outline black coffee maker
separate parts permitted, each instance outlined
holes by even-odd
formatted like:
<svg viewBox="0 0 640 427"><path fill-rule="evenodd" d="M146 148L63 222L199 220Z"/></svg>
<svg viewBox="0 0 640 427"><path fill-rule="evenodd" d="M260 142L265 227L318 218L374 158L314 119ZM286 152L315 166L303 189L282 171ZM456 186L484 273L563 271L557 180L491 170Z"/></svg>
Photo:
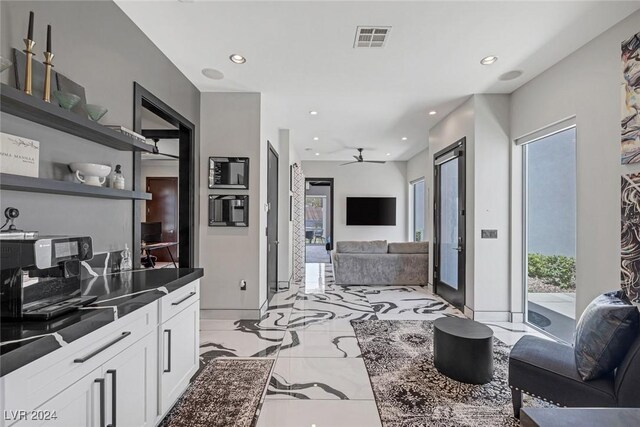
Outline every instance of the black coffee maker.
<svg viewBox="0 0 640 427"><path fill-rule="evenodd" d="M80 262L93 258L91 236L46 236L27 238L4 238L0 234L0 314L3 320L46 320L77 309L94 301L97 297L86 297L81 295Z"/></svg>

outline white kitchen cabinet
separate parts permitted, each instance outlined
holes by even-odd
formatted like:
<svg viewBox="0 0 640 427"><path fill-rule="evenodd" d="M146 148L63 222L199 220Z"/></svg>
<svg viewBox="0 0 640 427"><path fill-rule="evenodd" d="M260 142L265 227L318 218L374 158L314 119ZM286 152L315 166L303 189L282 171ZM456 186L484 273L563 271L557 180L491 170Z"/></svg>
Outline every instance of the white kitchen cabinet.
<svg viewBox="0 0 640 427"><path fill-rule="evenodd" d="M150 427L158 424L186 389L199 364L199 281L196 280L122 318L108 324L0 378L0 427L11 426L27 427L36 426L93 427Z"/></svg>
<svg viewBox="0 0 640 427"><path fill-rule="evenodd" d="M160 355L161 353L159 370L160 374L160 415L164 416L188 386L189 381L198 369L199 361L199 301L194 300L191 304L160 325L159 331Z"/></svg>
<svg viewBox="0 0 640 427"><path fill-rule="evenodd" d="M106 393L102 375L102 368L100 367L87 375L36 409L27 411L22 415L15 413L4 414L5 419L10 418L12 423L16 418L21 419L14 425L19 427L36 426L83 427L100 427L100 398L104 399Z"/></svg>
<svg viewBox="0 0 640 427"><path fill-rule="evenodd" d="M151 333L103 365L103 376L105 380L107 393L105 405L106 415L106 423L118 427L143 427L155 425L156 420L157 402L157 341L155 333Z"/></svg>

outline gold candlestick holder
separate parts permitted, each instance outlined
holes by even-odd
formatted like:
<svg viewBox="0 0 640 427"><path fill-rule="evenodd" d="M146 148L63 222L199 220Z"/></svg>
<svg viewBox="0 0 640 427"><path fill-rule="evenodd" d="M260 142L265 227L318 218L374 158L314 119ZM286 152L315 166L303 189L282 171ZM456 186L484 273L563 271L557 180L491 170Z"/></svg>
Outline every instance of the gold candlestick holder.
<svg viewBox="0 0 640 427"><path fill-rule="evenodd" d="M25 47L24 53L26 54L25 77L25 81L24 92L30 95L32 94L32 64L33 48L35 45L35 41L27 38L24 40L26 48Z"/></svg>
<svg viewBox="0 0 640 427"><path fill-rule="evenodd" d="M50 103L51 89L51 70L53 67L52 61L54 54L50 52L44 52L45 59L44 63L45 67L44 90L43 99L46 102Z"/></svg>

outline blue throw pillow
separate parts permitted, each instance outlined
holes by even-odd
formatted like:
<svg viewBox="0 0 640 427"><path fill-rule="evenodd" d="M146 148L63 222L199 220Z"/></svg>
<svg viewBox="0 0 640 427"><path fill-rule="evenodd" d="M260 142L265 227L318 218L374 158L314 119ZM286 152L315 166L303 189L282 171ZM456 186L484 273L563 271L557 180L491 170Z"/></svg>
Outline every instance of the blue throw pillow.
<svg viewBox="0 0 640 427"><path fill-rule="evenodd" d="M585 310L578 322L575 339L575 359L578 371L583 380L595 379L612 371L620 364L626 353L638 334L639 314L638 309L628 301L621 291L603 294L594 299Z"/></svg>

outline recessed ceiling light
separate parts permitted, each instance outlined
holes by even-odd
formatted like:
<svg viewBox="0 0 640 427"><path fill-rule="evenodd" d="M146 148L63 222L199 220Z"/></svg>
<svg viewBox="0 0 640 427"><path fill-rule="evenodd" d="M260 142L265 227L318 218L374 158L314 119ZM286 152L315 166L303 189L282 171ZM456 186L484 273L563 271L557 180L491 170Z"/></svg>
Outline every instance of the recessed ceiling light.
<svg viewBox="0 0 640 427"><path fill-rule="evenodd" d="M316 152L315 155L318 156L321 154L318 152Z"/></svg>
<svg viewBox="0 0 640 427"><path fill-rule="evenodd" d="M311 115L318 115L318 112L314 110L313 110L308 113Z"/></svg>
<svg viewBox="0 0 640 427"><path fill-rule="evenodd" d="M392 154L390 153L386 153L386 156L390 156Z"/></svg>
<svg viewBox="0 0 640 427"><path fill-rule="evenodd" d="M434 110L433 110L429 112L429 115L435 115L438 113Z"/></svg>
<svg viewBox="0 0 640 427"><path fill-rule="evenodd" d="M315 141L318 141L319 139L319 137L313 137L314 142Z"/></svg>
<svg viewBox="0 0 640 427"><path fill-rule="evenodd" d="M212 68L204 68L203 70L202 68L202 73L205 77L216 80L220 80L224 78L224 74L220 71Z"/></svg>
<svg viewBox="0 0 640 427"><path fill-rule="evenodd" d="M246 58L243 56L239 54L233 54L229 57L231 61L237 64L243 64L246 62Z"/></svg>
<svg viewBox="0 0 640 427"><path fill-rule="evenodd" d="M403 141L405 141L409 138L405 137L402 137L401 140Z"/></svg>
<svg viewBox="0 0 640 427"><path fill-rule="evenodd" d="M480 63L483 65L490 65L494 63L498 60L498 57L493 55L492 56L488 56L481 59Z"/></svg>

